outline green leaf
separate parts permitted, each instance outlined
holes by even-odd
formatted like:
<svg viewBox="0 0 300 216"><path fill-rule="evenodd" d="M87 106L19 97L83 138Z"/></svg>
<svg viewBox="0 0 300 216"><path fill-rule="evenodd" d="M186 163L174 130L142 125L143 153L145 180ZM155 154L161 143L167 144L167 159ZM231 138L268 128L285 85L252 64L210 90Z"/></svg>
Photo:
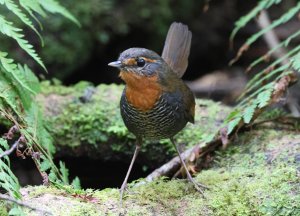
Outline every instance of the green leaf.
<svg viewBox="0 0 300 216"><path fill-rule="evenodd" d="M44 160L41 162L40 167L41 171L48 171L52 166L52 165L45 157Z"/></svg>
<svg viewBox="0 0 300 216"><path fill-rule="evenodd" d="M260 108L262 108L266 106L267 104L268 106L268 103L271 97L273 90L273 88L268 88L270 89L267 89L259 94L258 93L257 100L258 104L256 105Z"/></svg>
<svg viewBox="0 0 300 216"><path fill-rule="evenodd" d="M275 20L267 27L261 30L260 31L253 35L248 39L247 40L246 44L250 45L256 41L259 38L267 32L282 24L287 22L290 20L299 12L300 8L300 1L296 6L292 7L288 12L284 13L281 17L276 20Z"/></svg>
<svg viewBox="0 0 300 216"><path fill-rule="evenodd" d="M11 215L22 216L26 216L22 209L21 208L21 207L16 204L14 204L12 210L11 208L8 214L11 216Z"/></svg>
<svg viewBox="0 0 300 216"><path fill-rule="evenodd" d="M238 117L230 121L227 125L227 135L231 134L231 133L236 127L239 123L241 121L242 117Z"/></svg>
<svg viewBox="0 0 300 216"><path fill-rule="evenodd" d="M298 30L283 41L274 47L270 50L269 50L267 54L260 57L258 59L251 63L249 68L253 68L254 67L265 60L266 55L271 56L271 54L272 54L280 48L283 47L287 47L291 41L292 40L296 38L300 35L300 30Z"/></svg>
<svg viewBox="0 0 300 216"><path fill-rule="evenodd" d="M0 137L0 147L4 149L5 150L9 149L9 147L7 143L7 140L4 139Z"/></svg>
<svg viewBox="0 0 300 216"><path fill-rule="evenodd" d="M298 72L300 72L300 52L298 52L291 60L291 67Z"/></svg>
<svg viewBox="0 0 300 216"><path fill-rule="evenodd" d="M252 118L256 108L256 104L252 104L254 105L249 106L244 110L243 115L243 119L246 124L250 123L250 122Z"/></svg>
<svg viewBox="0 0 300 216"><path fill-rule="evenodd" d="M32 13L35 12L39 14L40 15L45 18L47 15L43 9L42 8L39 2L40 1L34 0L19 0L20 4L24 9L28 11L32 17L35 17L34 15L32 16Z"/></svg>
<svg viewBox="0 0 300 216"><path fill-rule="evenodd" d="M7 58L7 53L3 52L0 51L0 62L3 67L7 72L11 73L14 78L18 83L17 85L21 85L21 86L29 91L34 94L38 93L40 89L40 87L38 79L28 67L26 64L24 67L19 64L17 66L13 61L13 59L11 59Z"/></svg>
<svg viewBox="0 0 300 216"><path fill-rule="evenodd" d="M73 180L71 184L74 188L75 189L81 189L81 186L80 179L76 176Z"/></svg>
<svg viewBox="0 0 300 216"><path fill-rule="evenodd" d="M0 107L0 109L2 112L4 111L9 107L16 113L21 120L22 118L22 106L20 107L18 103L19 102L18 98L19 98L16 92L17 91L11 90L14 88L12 83L6 78L5 73L0 70L1 75L0 78L0 97L7 107L3 106L4 107Z"/></svg>
<svg viewBox="0 0 300 216"><path fill-rule="evenodd" d="M45 122L44 122L42 114L37 104L32 103L30 108L26 113L25 119L26 125L26 131L22 130L28 141L29 140L33 140L35 144L37 144L41 146L41 148L47 149L47 153L51 155L51 154L55 152L55 148L52 142L52 139L49 133L46 128Z"/></svg>
<svg viewBox="0 0 300 216"><path fill-rule="evenodd" d="M46 69L41 59L33 48L33 47L28 41L24 39L24 35L19 32L22 32L22 29L14 27L13 23L12 22L8 22L4 17L0 15L0 32L5 35L17 41L17 42L22 49L26 52L46 71Z"/></svg>
<svg viewBox="0 0 300 216"><path fill-rule="evenodd" d="M64 164L61 160L59 163L60 167L61 168L59 168L63 178L62 179L64 184L69 184L69 170L66 168L65 163Z"/></svg>
<svg viewBox="0 0 300 216"><path fill-rule="evenodd" d="M235 27L232 33L231 32L230 40L233 40L238 31L242 28L253 19L264 9L268 9L270 7L275 4L278 4L282 1L280 0L262 0L258 2L257 6L254 7L249 13L242 17L236 22L235 23Z"/></svg>
<svg viewBox="0 0 300 216"><path fill-rule="evenodd" d="M23 23L28 26L37 34L40 39L42 44L43 44L43 40L40 34L36 29L31 21L27 16L26 14L22 12L22 11L16 3L15 5L15 2L11 0L3 0L3 2L9 10L15 14L17 16L18 16Z"/></svg>
<svg viewBox="0 0 300 216"><path fill-rule="evenodd" d="M225 122L227 122L233 119L233 118L237 118L236 117L241 115L241 111L239 109L235 109L230 113L228 114L225 120Z"/></svg>
<svg viewBox="0 0 300 216"><path fill-rule="evenodd" d="M58 13L62 15L72 21L79 26L80 26L80 24L78 20L65 8L56 1L54 0L39 0L40 5L46 10L50 12L51 13Z"/></svg>
<svg viewBox="0 0 300 216"><path fill-rule="evenodd" d="M43 29L43 27L41 23L37 17L36 17L34 13L36 13L45 18L47 15L43 9L41 7L38 1L34 0L19 0L21 7L23 7L28 13L39 25L40 29Z"/></svg>

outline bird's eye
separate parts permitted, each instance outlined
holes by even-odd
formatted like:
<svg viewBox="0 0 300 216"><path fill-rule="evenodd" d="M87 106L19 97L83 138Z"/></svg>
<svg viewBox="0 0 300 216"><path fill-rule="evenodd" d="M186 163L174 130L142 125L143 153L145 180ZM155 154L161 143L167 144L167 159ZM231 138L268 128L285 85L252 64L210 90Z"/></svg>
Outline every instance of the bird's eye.
<svg viewBox="0 0 300 216"><path fill-rule="evenodd" d="M143 67L145 64L145 60L142 58L137 58L136 61L138 67Z"/></svg>

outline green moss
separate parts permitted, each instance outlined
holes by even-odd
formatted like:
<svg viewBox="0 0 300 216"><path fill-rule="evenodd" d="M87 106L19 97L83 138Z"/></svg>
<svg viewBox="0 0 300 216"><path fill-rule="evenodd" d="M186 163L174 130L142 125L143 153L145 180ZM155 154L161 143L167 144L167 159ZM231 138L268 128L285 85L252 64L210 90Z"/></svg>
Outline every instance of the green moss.
<svg viewBox="0 0 300 216"><path fill-rule="evenodd" d="M0 216L8 216L7 205L3 202L1 200L0 205Z"/></svg>
<svg viewBox="0 0 300 216"><path fill-rule="evenodd" d="M261 127L257 130L252 130L241 135L224 151L216 152L214 161L209 170L205 170L198 174L196 180L208 186L210 190L205 190L205 199L185 180L170 180L162 178L150 183L138 185L129 184L129 192L125 192L123 208L119 210L119 194L117 189L93 190L81 190L76 193L52 188L40 187L27 188L30 192L24 200L44 206L42 201L44 197L57 215L122 215L161 215L165 216L174 215L196 216L201 215L240 215L244 216L263 215L273 215L296 216L300 215L300 194L299 187L300 183L299 174L300 163L298 157L300 150L299 142L300 135L295 132L284 130L275 130ZM74 206L71 212L66 212L67 206ZM68 204L62 205L56 203L63 201ZM85 195L89 200L82 199Z"/></svg>
<svg viewBox="0 0 300 216"><path fill-rule="evenodd" d="M76 94L73 96L80 96L80 94L83 95L85 89L90 86L94 86L90 83L85 81L82 81L73 86L68 88L68 87L62 85L60 80L54 79L53 78L52 82L48 81L42 81L40 84L42 89L42 93L45 95L54 94L63 95Z"/></svg>

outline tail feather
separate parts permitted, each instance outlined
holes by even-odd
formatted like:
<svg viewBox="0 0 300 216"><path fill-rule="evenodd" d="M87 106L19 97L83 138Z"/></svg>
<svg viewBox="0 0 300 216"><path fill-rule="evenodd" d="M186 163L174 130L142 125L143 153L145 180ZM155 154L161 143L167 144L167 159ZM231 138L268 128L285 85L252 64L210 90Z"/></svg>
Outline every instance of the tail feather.
<svg viewBox="0 0 300 216"><path fill-rule="evenodd" d="M188 59L190 51L192 34L189 30L187 26L181 23L179 23L173 22L170 27L167 35L164 47L162 54L162 57L171 68L179 77L183 76L187 68L188 64Z"/></svg>

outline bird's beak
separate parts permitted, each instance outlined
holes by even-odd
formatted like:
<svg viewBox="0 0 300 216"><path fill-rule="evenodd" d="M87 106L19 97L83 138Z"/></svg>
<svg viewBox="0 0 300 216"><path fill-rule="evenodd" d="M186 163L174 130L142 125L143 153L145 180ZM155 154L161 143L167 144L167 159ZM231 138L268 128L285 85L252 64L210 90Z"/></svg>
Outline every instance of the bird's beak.
<svg viewBox="0 0 300 216"><path fill-rule="evenodd" d="M109 62L108 66L119 68L122 66L122 62L120 61L115 61L110 63Z"/></svg>

